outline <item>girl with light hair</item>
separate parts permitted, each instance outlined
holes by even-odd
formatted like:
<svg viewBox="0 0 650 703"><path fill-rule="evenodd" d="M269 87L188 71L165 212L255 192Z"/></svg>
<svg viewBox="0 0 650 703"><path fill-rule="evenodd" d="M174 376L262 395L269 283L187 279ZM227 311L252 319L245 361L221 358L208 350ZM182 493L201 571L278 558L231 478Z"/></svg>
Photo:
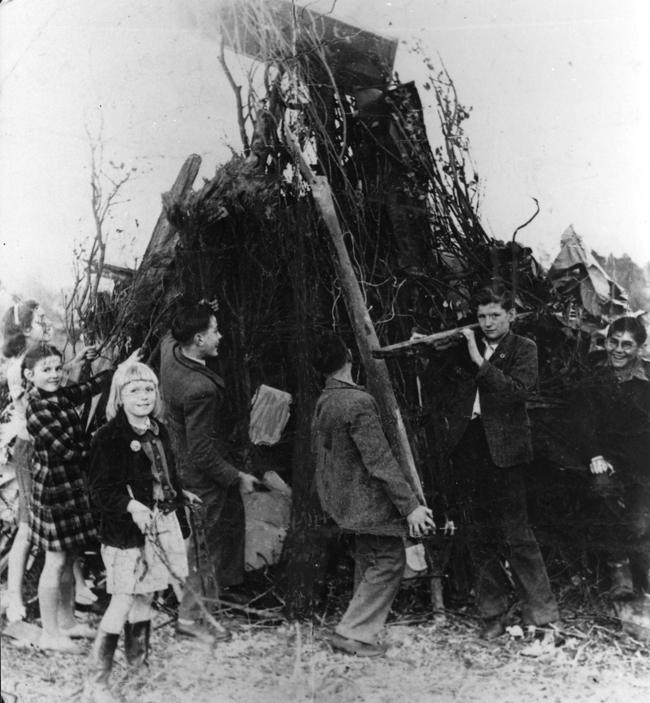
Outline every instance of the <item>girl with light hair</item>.
<svg viewBox="0 0 650 703"><path fill-rule="evenodd" d="M103 617L90 655L86 686L87 698L92 701L114 701L108 682L120 633L124 630L126 662L136 667L146 664L149 652L151 605L154 593L172 586L179 587L186 577L188 570L184 540L190 533L184 508L185 500L198 500L194 495L183 490L178 477L167 431L159 419L162 409L157 377L144 363L130 363L119 366L113 378L106 410L108 423L98 430L92 442L89 481L91 503L98 517L102 556L106 570L106 585L111 601Z"/></svg>

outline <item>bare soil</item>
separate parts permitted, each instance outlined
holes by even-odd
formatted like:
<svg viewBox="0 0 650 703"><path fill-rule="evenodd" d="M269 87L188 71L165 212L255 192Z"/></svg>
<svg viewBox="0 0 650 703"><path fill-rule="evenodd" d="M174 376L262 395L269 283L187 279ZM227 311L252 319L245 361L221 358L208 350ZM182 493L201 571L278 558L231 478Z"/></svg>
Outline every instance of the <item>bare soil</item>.
<svg viewBox="0 0 650 703"><path fill-rule="evenodd" d="M312 624L287 623L267 625L232 619L233 640L210 649L176 637L166 615L156 614L150 668L145 672L129 672L119 651L112 680L112 690L127 703L351 703L488 702L513 703L547 701L554 703L632 703L650 700L650 649L622 632L613 619L575 617L567 624L565 637L542 641L505 635L492 644L478 640L475 620L463 614L450 615L445 625L431 621L415 624L393 623L386 628L387 655L379 659L360 659L332 651L325 639L326 628ZM50 703L80 701L85 658L47 653L2 636L2 691L16 693L19 703Z"/></svg>

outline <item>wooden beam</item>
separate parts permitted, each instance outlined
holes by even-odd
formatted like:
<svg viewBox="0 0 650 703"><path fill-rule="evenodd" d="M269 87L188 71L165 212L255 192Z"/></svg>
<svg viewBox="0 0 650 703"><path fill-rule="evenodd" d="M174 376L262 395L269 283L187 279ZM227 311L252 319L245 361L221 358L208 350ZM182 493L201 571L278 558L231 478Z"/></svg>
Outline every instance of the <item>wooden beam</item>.
<svg viewBox="0 0 650 703"><path fill-rule="evenodd" d="M407 480L424 504L424 495L401 414L385 362L374 358L372 353L379 348L379 342L358 281L355 275L336 212L329 183L325 176L316 176L306 161L295 138L285 122L285 135L286 141L298 163L301 172L311 188L313 199L331 238L335 253L333 261L366 373L369 389L379 405L385 431L400 466Z"/></svg>
<svg viewBox="0 0 650 703"><path fill-rule="evenodd" d="M413 355L426 350L429 346L435 346L437 343L453 339L459 335L461 330L466 329L476 329L479 327L478 323L468 325L422 336L376 349L373 353L374 358L389 358Z"/></svg>

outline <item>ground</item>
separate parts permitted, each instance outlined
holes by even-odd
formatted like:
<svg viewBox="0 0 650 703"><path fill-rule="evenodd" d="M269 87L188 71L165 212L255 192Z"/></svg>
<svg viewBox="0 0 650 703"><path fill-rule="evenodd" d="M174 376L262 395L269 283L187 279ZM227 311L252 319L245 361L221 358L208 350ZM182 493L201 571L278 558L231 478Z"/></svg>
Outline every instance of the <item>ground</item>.
<svg viewBox="0 0 650 703"><path fill-rule="evenodd" d="M386 639L390 646L387 656L380 659L360 659L333 652L324 640L327 624L277 622L273 624L233 619L234 639L211 650L185 640L176 639L167 616L157 613L148 676L128 672L120 651L112 680L113 690L127 703L354 703L394 703L401 700L409 703L488 702L511 703L546 701L553 703L632 703L650 700L650 647L621 632L613 618L572 615L565 623L566 636L541 642L508 634L491 644L478 640L476 621L461 611L449 615L445 624L437 624L430 618L412 625L400 619L386 627ZM47 654L3 636L2 641L2 691L15 693L19 703L54 703L80 700L85 658Z"/></svg>

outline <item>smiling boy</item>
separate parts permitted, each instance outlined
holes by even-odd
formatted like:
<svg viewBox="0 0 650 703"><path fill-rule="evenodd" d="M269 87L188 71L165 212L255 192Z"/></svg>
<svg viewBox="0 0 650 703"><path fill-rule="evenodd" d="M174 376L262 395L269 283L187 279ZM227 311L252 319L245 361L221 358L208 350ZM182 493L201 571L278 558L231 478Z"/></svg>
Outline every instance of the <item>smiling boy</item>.
<svg viewBox="0 0 650 703"><path fill-rule="evenodd" d="M537 384L538 369L536 344L531 340L514 334L509 330L516 316L511 294L500 281L478 291L475 300L480 333L478 340L472 328L461 329L469 357L469 372L458 376L445 414L449 429L454 470L467 523L465 527L475 574L476 603L485 622L480 636L486 639L496 638L505 631L504 617L508 609L508 579L503 565L507 559L521 598L523 619L528 624L541 626L558 620L558 611L538 545L528 523L524 470L533 458L530 421L526 409L526 400Z"/></svg>

